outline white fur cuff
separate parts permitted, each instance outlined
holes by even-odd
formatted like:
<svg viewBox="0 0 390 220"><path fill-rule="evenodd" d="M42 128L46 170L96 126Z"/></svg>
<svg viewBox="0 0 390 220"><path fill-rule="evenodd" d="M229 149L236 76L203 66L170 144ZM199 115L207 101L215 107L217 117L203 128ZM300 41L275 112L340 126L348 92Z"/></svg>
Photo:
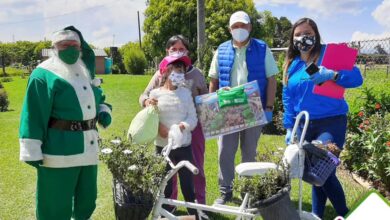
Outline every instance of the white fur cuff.
<svg viewBox="0 0 390 220"><path fill-rule="evenodd" d="M61 30L54 33L53 32L52 41L52 45L54 45L59 42L67 40L73 40L78 42L79 43L81 42L80 39L79 35L75 32L71 30Z"/></svg>
<svg viewBox="0 0 390 220"><path fill-rule="evenodd" d="M41 140L33 139L25 139L21 138L23 139L19 139L20 145L20 160L23 161L33 161L42 160L43 158L42 152L41 148L42 142Z"/></svg>
<svg viewBox="0 0 390 220"><path fill-rule="evenodd" d="M102 81L102 79L100 78L94 78L91 82L92 85L96 87L99 87L101 85Z"/></svg>
<svg viewBox="0 0 390 220"><path fill-rule="evenodd" d="M106 112L110 114L111 116L111 110L108 106L104 104L100 104L99 107L99 113L102 112Z"/></svg>

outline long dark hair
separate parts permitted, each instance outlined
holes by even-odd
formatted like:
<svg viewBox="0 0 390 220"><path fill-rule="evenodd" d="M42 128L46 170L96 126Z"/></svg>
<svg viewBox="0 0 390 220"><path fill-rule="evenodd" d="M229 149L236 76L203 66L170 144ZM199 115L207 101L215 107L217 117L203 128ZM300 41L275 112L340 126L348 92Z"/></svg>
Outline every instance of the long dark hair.
<svg viewBox="0 0 390 220"><path fill-rule="evenodd" d="M293 43L294 33L295 29L300 25L304 23L305 23L309 24L315 33L315 39L316 39L314 47L310 52L309 57L311 57L311 61L315 62L319 58L321 49L321 38L317 25L312 19L308 18L302 18L297 21L294 24L292 28L289 40L289 44L287 52L287 54L284 65L283 77L283 81L286 85L288 80L287 73L287 71L292 61L295 57L300 56L300 51L296 48L295 48Z"/></svg>

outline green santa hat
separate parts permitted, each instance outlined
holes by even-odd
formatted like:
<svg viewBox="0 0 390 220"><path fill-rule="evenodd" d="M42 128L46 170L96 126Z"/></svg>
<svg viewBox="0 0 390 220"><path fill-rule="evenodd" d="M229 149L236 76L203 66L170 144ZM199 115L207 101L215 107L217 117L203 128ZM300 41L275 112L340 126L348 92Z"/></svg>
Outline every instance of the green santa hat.
<svg viewBox="0 0 390 220"><path fill-rule="evenodd" d="M91 80L95 78L95 55L93 50L92 49L84 39L80 31L73 26L69 26L61 30L54 33L53 34L52 44L54 45L54 44L64 40L74 40L80 43L81 48L82 56L81 58L84 63L89 71L91 76Z"/></svg>

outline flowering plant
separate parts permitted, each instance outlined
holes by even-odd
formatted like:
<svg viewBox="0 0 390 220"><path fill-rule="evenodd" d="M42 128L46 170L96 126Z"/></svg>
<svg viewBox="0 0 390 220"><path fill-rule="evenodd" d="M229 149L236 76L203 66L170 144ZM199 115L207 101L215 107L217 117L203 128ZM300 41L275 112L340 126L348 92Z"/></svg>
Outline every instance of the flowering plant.
<svg viewBox="0 0 390 220"><path fill-rule="evenodd" d="M361 90L361 94L352 101L350 107L350 111L348 115L348 132L361 132L361 129L367 121L365 121L370 115L377 114L384 115L388 112L390 112L390 94L383 92L375 93L372 88L365 87Z"/></svg>
<svg viewBox="0 0 390 220"><path fill-rule="evenodd" d="M149 147L132 143L125 139L123 140L113 140L111 141L103 140L101 150L100 159L105 163L106 163L114 178L116 180L123 184L126 189L131 193L133 197L138 198L138 200L144 200L153 201L160 185L166 173L166 162L162 156L155 153L152 147Z"/></svg>
<svg viewBox="0 0 390 220"><path fill-rule="evenodd" d="M342 153L342 158L347 168L357 173L361 176L373 182L375 187L384 192L382 189L390 189L390 123L390 95L382 91L378 93L374 93L373 89L363 88L362 95L356 98L352 104L351 111L348 115L348 134L346 140L345 149ZM390 192L383 193L390 198Z"/></svg>
<svg viewBox="0 0 390 220"><path fill-rule="evenodd" d="M390 112L384 115L377 113L370 116L363 116L362 122L358 126L358 132L352 132L348 134L346 141L345 152L343 152L342 157L346 166L364 177L372 181L377 185L381 183L388 189L390 188L390 123L389 125L390 117Z"/></svg>

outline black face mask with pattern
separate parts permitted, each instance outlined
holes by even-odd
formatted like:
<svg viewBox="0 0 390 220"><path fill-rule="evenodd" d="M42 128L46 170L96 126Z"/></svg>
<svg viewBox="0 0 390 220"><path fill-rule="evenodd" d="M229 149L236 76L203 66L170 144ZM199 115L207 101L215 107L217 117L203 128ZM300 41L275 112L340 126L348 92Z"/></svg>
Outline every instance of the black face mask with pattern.
<svg viewBox="0 0 390 220"><path fill-rule="evenodd" d="M315 44L316 43L315 36L303 35L302 36L294 37L293 42L294 48L295 48L302 52L306 52L310 50Z"/></svg>

